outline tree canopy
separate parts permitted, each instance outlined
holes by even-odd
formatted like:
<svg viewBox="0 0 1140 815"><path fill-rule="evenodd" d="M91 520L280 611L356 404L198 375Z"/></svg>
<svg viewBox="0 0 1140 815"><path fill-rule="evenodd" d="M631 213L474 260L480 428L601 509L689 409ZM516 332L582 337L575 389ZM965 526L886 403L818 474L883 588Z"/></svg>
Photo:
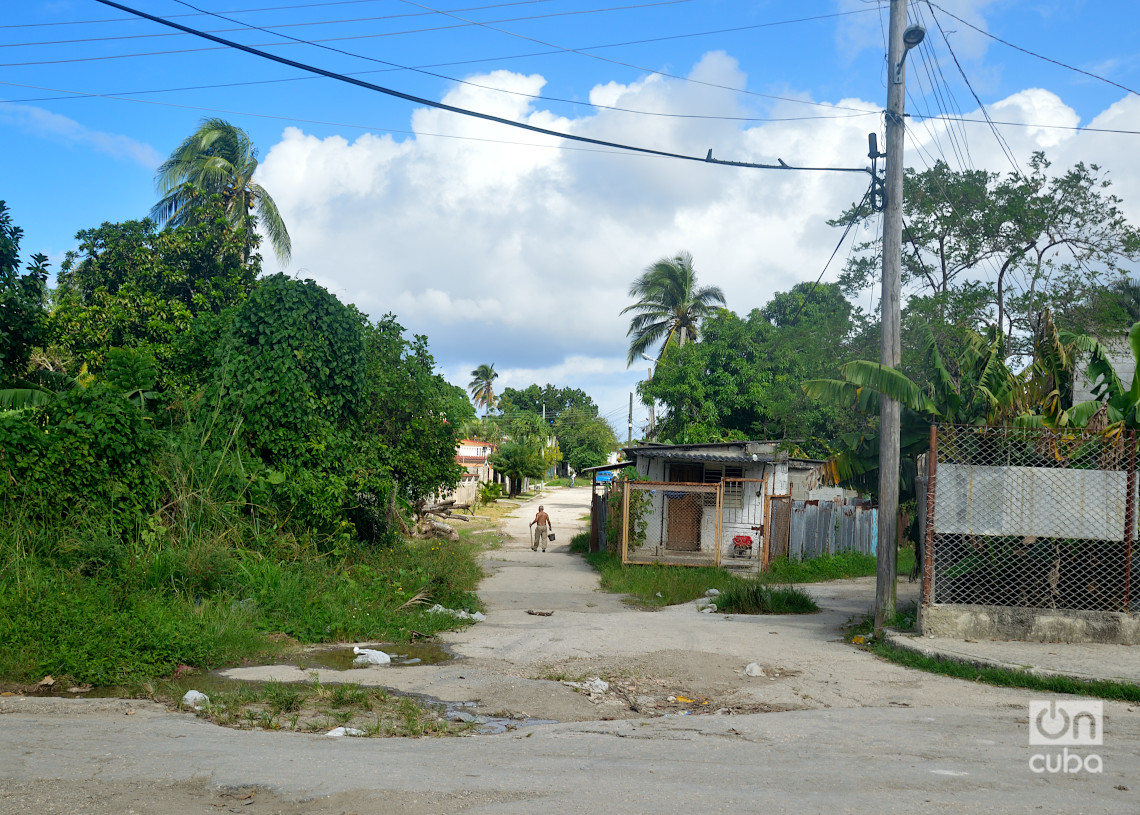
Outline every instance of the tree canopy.
<svg viewBox="0 0 1140 815"><path fill-rule="evenodd" d="M856 352L864 320L833 284L816 287L805 283L786 293L776 295L763 309L756 309L743 318L725 309L705 319L701 341L666 353L649 380L638 385L641 397L664 403L665 408L658 422L658 438L678 443L697 443L746 438L787 439L805 452L823 455L829 448L829 440L855 427L849 412L807 399L799 386L803 380L836 371L839 364Z"/></svg>
<svg viewBox="0 0 1140 815"><path fill-rule="evenodd" d="M255 213L279 260L287 265L291 255L291 239L273 197L253 177L258 166L258 152L245 131L220 118L202 119L198 129L184 140L157 170L155 180L161 198L151 211L151 216L159 225L181 226L199 219L197 205L203 197L220 196L225 217L236 231L250 214ZM251 241L247 246L246 256L254 246Z"/></svg>
<svg viewBox="0 0 1140 815"><path fill-rule="evenodd" d="M631 365L642 354L647 352L658 343L662 342L657 357L673 342L683 347L687 340L697 340L699 323L726 302L720 287L698 287L692 255L683 251L672 257L662 258L649 266L631 285L628 295L637 301L622 310L622 314L634 312L627 335L631 337L626 364Z"/></svg>

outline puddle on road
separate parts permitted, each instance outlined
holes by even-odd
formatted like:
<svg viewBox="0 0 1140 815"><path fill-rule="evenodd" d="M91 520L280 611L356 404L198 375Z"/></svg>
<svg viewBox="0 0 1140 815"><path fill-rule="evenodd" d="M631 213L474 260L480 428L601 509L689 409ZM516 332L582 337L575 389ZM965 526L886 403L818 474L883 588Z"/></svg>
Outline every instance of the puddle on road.
<svg viewBox="0 0 1140 815"><path fill-rule="evenodd" d="M282 654L273 663L295 665L301 669L323 668L342 671L363 667L352 664L356 656L351 647L320 647ZM390 667L417 665L432 665L454 660L456 656L439 643L428 642L424 643L399 644L381 643L367 646L388 653L392 660Z"/></svg>
<svg viewBox="0 0 1140 815"><path fill-rule="evenodd" d="M223 676L215 672L198 672L141 684L133 687L123 686L97 687L81 693L71 692L58 683L55 687L33 690L27 687L26 692L29 696L65 698L157 698L175 705L188 690L196 690L214 699L229 697L240 703L252 703L265 697L267 688L279 683L260 681L247 681ZM558 723L553 720L486 716L475 713L476 702L451 702L419 694L406 693L383 687L384 692L396 698L408 697L427 707L434 709L440 718L449 722L469 724L474 726L470 732L477 735L493 735L525 727ZM350 646L308 648L286 652L277 657L272 664L281 665L295 665L304 671L321 668L347 672L359 667L352 664L356 655ZM371 646L392 656L391 668L415 665L434 665L456 659L456 655L437 643L392 644L378 643ZM301 686L306 683L281 683Z"/></svg>

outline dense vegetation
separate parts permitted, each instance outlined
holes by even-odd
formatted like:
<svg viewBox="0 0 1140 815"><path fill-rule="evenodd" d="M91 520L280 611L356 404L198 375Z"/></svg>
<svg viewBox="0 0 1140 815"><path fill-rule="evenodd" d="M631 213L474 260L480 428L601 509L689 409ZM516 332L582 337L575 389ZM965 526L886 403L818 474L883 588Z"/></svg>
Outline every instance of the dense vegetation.
<svg viewBox="0 0 1140 815"><path fill-rule="evenodd" d="M269 648L268 632L298 640L402 639L455 625L452 616L426 614L422 601L474 610L478 570L468 546L406 539L407 524L420 504L457 483L456 429L475 414L464 392L439 376L424 337L409 338L392 315L373 323L312 281L261 275L251 217L234 223L215 194L200 197L181 223L158 232L149 220L105 225L78 233L80 248L63 262L54 291L46 291L46 261L38 256L19 271L20 232L0 202L0 307L5 328L0 349L0 562L0 676L25 681L47 673L107 684L171 673L179 665L212 666Z"/></svg>
<svg viewBox="0 0 1140 815"><path fill-rule="evenodd" d="M1140 255L1140 231L1128 222L1102 168L1081 164L1057 173L1042 154L1036 154L1026 175L952 170L942 163L922 172L908 170L905 181L903 274L902 363L896 372L878 367L878 322L853 304L873 295L881 266L881 240L873 239L856 246L836 284L800 284L743 315L702 304L699 333L687 330L692 316L666 291L699 291L688 264L677 270L675 284L637 293L636 310L658 316L651 326L631 321L630 360L646 345L642 334L650 327L653 342L665 337L652 378L638 386L642 397L662 405L656 440L685 443L751 438L783 439L789 449L817 456L837 456L837 476L871 492L877 482L877 399L884 394L903 402L903 439L920 439L933 421L1085 427L1094 415L1100 426L1133 426L1136 401L1114 371L1111 356L1132 351L1118 339L1140 316L1140 287L1126 275ZM878 217L866 204L849 207L832 225L868 224ZM1083 377L1097 387L1096 403L1074 406L1075 383ZM903 491L913 481L903 474Z"/></svg>

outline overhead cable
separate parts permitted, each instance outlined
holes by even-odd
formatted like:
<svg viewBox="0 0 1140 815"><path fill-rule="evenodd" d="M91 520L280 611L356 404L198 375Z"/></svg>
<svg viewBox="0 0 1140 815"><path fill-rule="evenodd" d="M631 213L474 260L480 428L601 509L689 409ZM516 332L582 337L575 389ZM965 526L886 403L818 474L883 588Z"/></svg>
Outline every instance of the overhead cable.
<svg viewBox="0 0 1140 815"><path fill-rule="evenodd" d="M382 2L385 0L326 0L318 2L247 9L237 9L225 10L220 13L226 14L235 13L253 13L269 11L295 10L299 9ZM83 25L135 21L132 17L89 20L57 21L0 25L0 29L50 27L73 25ZM458 9L464 12L519 5L529 5L550 2L552 0L514 0L489 5ZM430 16L426 11L392 16L401 17ZM193 13L168 15L172 18L203 16L203 13Z"/></svg>
<svg viewBox="0 0 1140 815"><path fill-rule="evenodd" d="M265 59L415 103L558 138L640 153L683 160L759 169L870 173L868 168L812 167L792 167L782 162L775 165L714 159L711 148L704 158L618 143L560 132L416 96L276 55L247 46L108 0L95 0L102 4L230 47Z"/></svg>
<svg viewBox="0 0 1140 815"><path fill-rule="evenodd" d="M1099 75L1067 64L1020 46L996 36L976 26L947 10L941 6L927 0L927 5L938 10L980 34L1025 54L1103 82L1135 95L1140 95L1138 91Z"/></svg>
<svg viewBox="0 0 1140 815"><path fill-rule="evenodd" d="M257 30L266 31L279 29L368 22L409 17L430 17L439 15L429 11L392 15L285 23L277 23L267 27L248 24L242 25L242 21L222 16L238 12L218 12L196 11L191 14L171 15L171 19L178 16L211 16L232 21L240 27L213 30L208 33L227 33ZM492 21L498 23L520 22L561 17L638 9L695 2L693 0L656 0L639 4L592 9L580 9ZM152 33L47 41L15 43L0 43L0 48L25 47L159 38L185 36L181 33ZM407 31L386 32L373 35L360 35L352 38L379 37L415 33L425 33L433 31L475 26L475 23L465 23L459 26L453 25ZM462 11L481 10L493 6L460 10Z"/></svg>

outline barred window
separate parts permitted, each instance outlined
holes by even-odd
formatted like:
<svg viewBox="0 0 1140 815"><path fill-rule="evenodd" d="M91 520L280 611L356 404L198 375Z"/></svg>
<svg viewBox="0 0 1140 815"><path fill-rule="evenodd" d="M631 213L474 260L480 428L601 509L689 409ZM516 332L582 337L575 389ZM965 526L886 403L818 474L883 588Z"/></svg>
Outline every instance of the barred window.
<svg viewBox="0 0 1140 815"><path fill-rule="evenodd" d="M707 484L716 484L728 479L743 479L743 467L717 464L705 464L703 482ZM723 508L732 509L739 509L743 507L743 482L735 481L725 485L723 501ZM704 505L710 507L715 507L715 494L705 494L704 499Z"/></svg>

